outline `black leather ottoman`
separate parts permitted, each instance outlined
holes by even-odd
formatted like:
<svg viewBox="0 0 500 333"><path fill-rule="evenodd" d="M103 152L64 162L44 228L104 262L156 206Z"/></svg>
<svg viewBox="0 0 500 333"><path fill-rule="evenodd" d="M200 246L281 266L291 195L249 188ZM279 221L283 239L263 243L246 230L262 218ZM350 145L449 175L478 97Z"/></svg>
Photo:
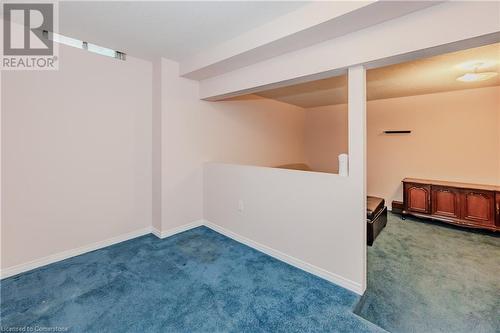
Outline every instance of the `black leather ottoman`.
<svg viewBox="0 0 500 333"><path fill-rule="evenodd" d="M385 207L385 200L381 198L371 196L367 196L367 242L368 246L372 246L373 242L382 230L387 224L387 207Z"/></svg>

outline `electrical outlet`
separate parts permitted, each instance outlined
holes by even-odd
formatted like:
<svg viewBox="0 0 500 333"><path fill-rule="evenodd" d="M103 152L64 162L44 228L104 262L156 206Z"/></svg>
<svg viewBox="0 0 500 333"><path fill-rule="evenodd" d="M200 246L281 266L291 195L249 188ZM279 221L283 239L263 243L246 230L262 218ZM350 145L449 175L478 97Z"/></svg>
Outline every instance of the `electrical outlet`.
<svg viewBox="0 0 500 333"><path fill-rule="evenodd" d="M239 212L243 212L244 210L244 204L243 200L240 199L238 202L238 210Z"/></svg>

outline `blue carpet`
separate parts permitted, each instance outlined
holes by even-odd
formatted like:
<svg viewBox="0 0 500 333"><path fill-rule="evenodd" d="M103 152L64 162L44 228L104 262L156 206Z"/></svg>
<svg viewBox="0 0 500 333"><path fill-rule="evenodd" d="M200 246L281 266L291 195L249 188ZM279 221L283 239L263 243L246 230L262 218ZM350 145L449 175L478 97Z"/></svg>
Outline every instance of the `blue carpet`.
<svg viewBox="0 0 500 333"><path fill-rule="evenodd" d="M426 333L442 332L463 333L500 333L500 238L491 233L474 232L437 223L431 223L411 218L404 221L398 216L389 213L387 226L376 240L372 248L368 248L368 283L367 290L355 312L391 332L403 333L407 332Z"/></svg>
<svg viewBox="0 0 500 333"><path fill-rule="evenodd" d="M382 332L383 330L351 312L360 299L356 294L265 255L204 227L200 227L162 240L148 235L56 263L1 281L1 327L56 327L74 332Z"/></svg>

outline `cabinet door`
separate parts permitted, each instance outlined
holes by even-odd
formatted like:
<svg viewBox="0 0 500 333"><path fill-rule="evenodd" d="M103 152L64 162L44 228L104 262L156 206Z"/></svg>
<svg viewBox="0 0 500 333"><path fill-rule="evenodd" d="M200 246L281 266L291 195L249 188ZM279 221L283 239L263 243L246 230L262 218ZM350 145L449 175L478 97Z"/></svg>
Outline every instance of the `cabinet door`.
<svg viewBox="0 0 500 333"><path fill-rule="evenodd" d="M418 213L429 214L430 212L430 185L417 184L409 183L404 183L404 194L405 210Z"/></svg>
<svg viewBox="0 0 500 333"><path fill-rule="evenodd" d="M500 228L500 192L496 192L496 204L495 208L496 214L496 224L497 228Z"/></svg>
<svg viewBox="0 0 500 333"><path fill-rule="evenodd" d="M452 218L460 218L460 193L457 189L439 186L432 186L431 191L432 205L432 214L438 216Z"/></svg>
<svg viewBox="0 0 500 333"><path fill-rule="evenodd" d="M495 196L494 192L474 190L462 190L461 200L462 204L461 211L462 219L476 224L485 225L495 225Z"/></svg>

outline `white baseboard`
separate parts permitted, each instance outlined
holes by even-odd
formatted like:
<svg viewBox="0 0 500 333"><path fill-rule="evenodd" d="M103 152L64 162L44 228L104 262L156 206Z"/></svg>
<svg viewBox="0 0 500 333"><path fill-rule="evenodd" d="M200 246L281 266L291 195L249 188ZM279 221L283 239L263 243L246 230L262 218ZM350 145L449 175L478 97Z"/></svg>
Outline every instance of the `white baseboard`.
<svg viewBox="0 0 500 333"><path fill-rule="evenodd" d="M115 244L138 237L151 233L162 239L203 225L204 220L198 220L193 222L174 228L168 230L162 231L152 227L148 227L104 240L77 248L65 251L51 255L25 263L6 268L0 271L0 278L2 279L53 263L76 256Z"/></svg>
<svg viewBox="0 0 500 333"><path fill-rule="evenodd" d="M128 240L151 233L161 239L204 225L213 230L230 238L246 245L286 263L350 290L358 294L362 295L363 291L360 284L291 256L267 246L235 233L206 220L198 220L181 226L163 231L150 227L145 228L128 233L74 249L65 251L1 270L0 275L2 279L59 261Z"/></svg>
<svg viewBox="0 0 500 333"><path fill-rule="evenodd" d="M197 220L190 223L177 227L162 231L161 231L156 228L152 228L152 233L156 236L161 239L189 230L203 225L204 224L204 220Z"/></svg>
<svg viewBox="0 0 500 333"><path fill-rule="evenodd" d="M264 245L226 229L206 220L205 219L204 225L211 229L228 237L255 249L279 260L317 276L361 295L363 294L362 286L358 283L331 272L325 270L296 258Z"/></svg>
<svg viewBox="0 0 500 333"><path fill-rule="evenodd" d="M124 234L101 241L73 249L64 251L25 263L6 268L0 271L0 278L2 279L37 268L72 257L76 256L102 248L151 233L151 227L147 227L142 229L137 230Z"/></svg>

